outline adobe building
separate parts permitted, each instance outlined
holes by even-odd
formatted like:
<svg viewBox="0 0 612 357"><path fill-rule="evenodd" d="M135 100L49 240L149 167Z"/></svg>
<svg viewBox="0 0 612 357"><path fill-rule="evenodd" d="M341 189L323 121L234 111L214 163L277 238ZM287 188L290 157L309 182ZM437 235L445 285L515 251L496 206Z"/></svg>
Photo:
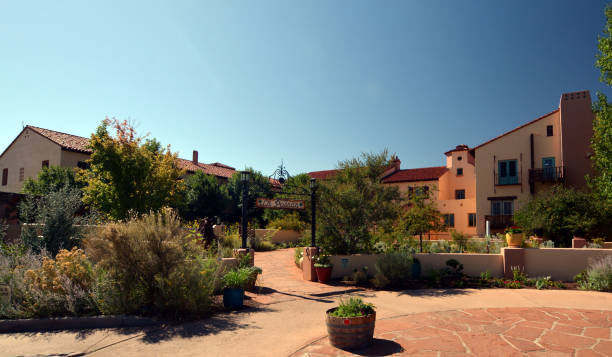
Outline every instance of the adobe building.
<svg viewBox="0 0 612 357"><path fill-rule="evenodd" d="M26 178L36 178L43 167L56 166L86 168L86 160L90 158L91 151L88 147L89 139L74 135L27 125L6 149L0 155L0 192L19 193ZM236 172L234 168L220 163L205 164L198 161L198 151L193 151L193 160L177 159L177 167L186 170L187 174L199 171L215 176L221 182L226 181Z"/></svg>
<svg viewBox="0 0 612 357"><path fill-rule="evenodd" d="M592 173L590 140L593 134L593 121L594 117L591 107L591 99L588 91L561 94L559 108L477 146L469 151L475 157L476 181L477 235L484 236L487 219L492 232L498 232L513 224L514 212L536 194L551 187L554 183L561 183L579 189L586 188L585 176Z"/></svg>

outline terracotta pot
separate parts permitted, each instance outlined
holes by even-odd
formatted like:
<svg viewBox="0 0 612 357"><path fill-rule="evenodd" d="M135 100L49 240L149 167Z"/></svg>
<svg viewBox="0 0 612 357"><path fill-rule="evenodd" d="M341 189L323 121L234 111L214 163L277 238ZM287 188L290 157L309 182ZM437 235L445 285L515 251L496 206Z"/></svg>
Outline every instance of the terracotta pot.
<svg viewBox="0 0 612 357"><path fill-rule="evenodd" d="M354 349L366 347L372 344L375 325L376 313L361 317L336 317L328 315L337 308L327 309L326 318L326 322L330 343L335 347L343 349Z"/></svg>
<svg viewBox="0 0 612 357"><path fill-rule="evenodd" d="M523 242L524 238L524 237L523 233L506 233L506 238L508 246L512 248L520 248Z"/></svg>
<svg viewBox="0 0 612 357"><path fill-rule="evenodd" d="M330 280L332 269L332 267L315 267L316 272L318 281L322 283L326 283Z"/></svg>

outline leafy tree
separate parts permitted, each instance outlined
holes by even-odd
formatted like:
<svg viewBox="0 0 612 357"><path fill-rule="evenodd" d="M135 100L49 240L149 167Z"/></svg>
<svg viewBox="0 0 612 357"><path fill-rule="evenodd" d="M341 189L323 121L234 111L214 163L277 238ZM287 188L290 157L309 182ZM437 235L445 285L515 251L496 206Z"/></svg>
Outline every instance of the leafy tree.
<svg viewBox="0 0 612 357"><path fill-rule="evenodd" d="M595 118L593 128L594 134L591 140L591 146L593 150L593 166L598 174L590 180L591 186L595 194L601 199L606 201L608 206L612 205L612 107L607 101L605 95L598 93L598 101L594 104L593 109L595 113Z"/></svg>
<svg viewBox="0 0 612 357"><path fill-rule="evenodd" d="M318 213L320 218L320 236L319 243L322 248L332 254L351 254L371 251L374 243L373 230L391 230L401 210L401 195L396 187L381 184L380 179L383 172L389 165L388 153L386 150L379 154L363 153L360 157L338 163L339 171L332 179L322 183L320 187L320 201Z"/></svg>
<svg viewBox="0 0 612 357"><path fill-rule="evenodd" d="M272 187L269 178L256 171L252 168L245 169L250 172L250 180L248 184L248 191L247 202L249 221L262 223L263 219L263 210L256 207L255 205L257 197L272 197ZM228 181L227 186L227 190L231 200L231 207L228 219L235 222L240 220L241 216L242 198L242 193L244 188L240 178L240 172L236 172Z"/></svg>
<svg viewBox="0 0 612 357"><path fill-rule="evenodd" d="M228 212L230 202L230 198L227 189L224 185L220 185L218 181L214 176L205 174L199 171L185 178L184 205L180 207L181 215L184 219L191 220L206 217L212 217L216 216L225 218Z"/></svg>
<svg viewBox="0 0 612 357"><path fill-rule="evenodd" d="M604 234L609 234L610 228L610 218L601 207L602 201L592 199L592 195L556 184L551 190L541 192L516 211L514 215L515 223L529 231L539 228L543 229L545 237L566 246L570 246L574 230L580 230L586 232L588 236L594 237Z"/></svg>
<svg viewBox="0 0 612 357"><path fill-rule="evenodd" d="M263 219L269 223L287 218L290 216L292 217L288 219L294 220L293 216L297 214L299 220L305 228L311 221L311 200L310 196L287 194L280 194L276 193L274 197L291 199L304 200L304 209L295 211L289 210L281 210L265 209L263 215ZM288 178L284 187L285 191L292 192L309 193L311 192L310 185L310 175L303 173Z"/></svg>
<svg viewBox="0 0 612 357"><path fill-rule="evenodd" d="M24 183L22 190L23 193L28 195L43 196L56 191L66 186L80 189L83 187L83 183L76 180L75 170L73 168L56 166L52 166L50 167L46 167L39 171L37 179L27 178Z"/></svg>
<svg viewBox="0 0 612 357"><path fill-rule="evenodd" d="M125 121L121 121L105 119L91 137L89 146L93 152L89 160L90 170L81 172L81 178L87 185L84 189L84 202L91 205L112 219L126 219L131 212L138 214L154 211L166 206L176 206L176 202L180 198L183 185L180 179L182 172L175 166L176 154L171 153L169 146L164 150L158 141L137 136L134 128ZM116 136L112 137L108 131L109 125L116 130Z"/></svg>
<svg viewBox="0 0 612 357"><path fill-rule="evenodd" d="M422 252L422 238L423 234L433 231L440 231L445 229L442 216L436 207L435 203L432 199L432 191L416 190L418 191L409 198L409 207L403 214L400 221L400 227L411 236L419 235L419 243L420 249Z"/></svg>

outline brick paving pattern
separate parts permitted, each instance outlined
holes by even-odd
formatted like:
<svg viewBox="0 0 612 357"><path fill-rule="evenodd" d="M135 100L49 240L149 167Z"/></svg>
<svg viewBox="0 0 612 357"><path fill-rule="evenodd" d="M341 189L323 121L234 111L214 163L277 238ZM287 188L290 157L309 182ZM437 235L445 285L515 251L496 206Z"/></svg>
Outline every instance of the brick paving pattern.
<svg viewBox="0 0 612 357"><path fill-rule="evenodd" d="M612 356L612 311L586 310L551 308L488 308L421 313L376 321L375 343L367 349L350 352L334 348L330 345L327 337L320 339L296 352L291 356L310 357L363 355L368 356L514 356Z"/></svg>

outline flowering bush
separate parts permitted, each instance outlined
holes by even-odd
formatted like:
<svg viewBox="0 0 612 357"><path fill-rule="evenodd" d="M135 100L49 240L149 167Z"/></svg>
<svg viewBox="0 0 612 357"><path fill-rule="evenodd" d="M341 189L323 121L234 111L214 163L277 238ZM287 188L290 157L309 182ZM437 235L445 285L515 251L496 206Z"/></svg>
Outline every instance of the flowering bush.
<svg viewBox="0 0 612 357"><path fill-rule="evenodd" d="M516 226L512 226L508 228L504 231L507 235L508 233L511 234L522 233L523 231L521 227Z"/></svg>

